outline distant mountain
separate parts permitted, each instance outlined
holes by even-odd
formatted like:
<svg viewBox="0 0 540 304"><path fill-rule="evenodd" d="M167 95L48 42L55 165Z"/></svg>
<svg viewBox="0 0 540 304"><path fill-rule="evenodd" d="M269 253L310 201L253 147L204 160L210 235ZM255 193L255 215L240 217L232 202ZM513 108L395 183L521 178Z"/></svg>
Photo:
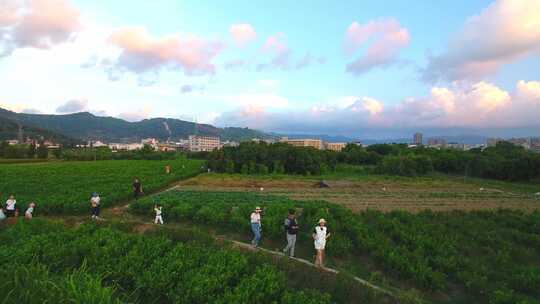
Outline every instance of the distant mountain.
<svg viewBox="0 0 540 304"><path fill-rule="evenodd" d="M219 128L206 124L200 124L176 119L160 118L147 119L137 122L130 122L117 118L96 116L90 113L85 112L63 115L17 113L0 109L0 117L15 121L23 125L48 130L65 136L82 140L101 140L106 142L137 141L143 138L156 138L160 140L174 140L188 137L193 134L212 136L220 136L222 140L233 140L237 141L255 138L272 138L273 136L262 132L246 128Z"/></svg>
<svg viewBox="0 0 540 304"><path fill-rule="evenodd" d="M2 113L0 111L0 141L12 139L18 139L21 135L23 140L28 138L36 140L51 140L58 143L65 144L77 144L79 141L57 133L47 130L26 125L19 122L18 121L1 116Z"/></svg>

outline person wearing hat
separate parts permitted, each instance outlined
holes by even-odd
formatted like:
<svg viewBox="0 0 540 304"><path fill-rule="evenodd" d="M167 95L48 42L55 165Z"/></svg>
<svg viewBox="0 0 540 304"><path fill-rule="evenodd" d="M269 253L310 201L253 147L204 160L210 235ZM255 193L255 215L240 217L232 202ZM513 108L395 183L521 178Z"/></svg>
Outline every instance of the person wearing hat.
<svg viewBox="0 0 540 304"><path fill-rule="evenodd" d="M256 207L254 211L252 212L250 217L251 219L251 228L254 235L254 237L252 240L252 245L256 247L258 247L261 237L261 209L260 207Z"/></svg>
<svg viewBox="0 0 540 304"><path fill-rule="evenodd" d="M97 192L93 192L90 200L92 209L92 219L99 219L100 209L100 198Z"/></svg>
<svg viewBox="0 0 540 304"><path fill-rule="evenodd" d="M324 253L326 241L331 235L327 227L326 228L326 223L325 219L321 218L318 223L318 226L315 227L313 234L314 244L316 252L315 265L317 267L324 267Z"/></svg>
<svg viewBox="0 0 540 304"><path fill-rule="evenodd" d="M290 257L294 257L296 240L298 228L298 224L295 217L295 210L290 208L288 216L285 220L284 225L284 226L286 233L287 245L283 250L283 251L286 255L288 253Z"/></svg>

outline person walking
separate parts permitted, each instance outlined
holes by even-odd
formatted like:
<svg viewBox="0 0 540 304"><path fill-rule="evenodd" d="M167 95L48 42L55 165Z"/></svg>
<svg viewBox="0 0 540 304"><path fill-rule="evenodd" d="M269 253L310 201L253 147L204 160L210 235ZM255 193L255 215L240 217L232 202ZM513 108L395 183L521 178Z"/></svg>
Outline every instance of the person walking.
<svg viewBox="0 0 540 304"><path fill-rule="evenodd" d="M258 247L261 237L261 209L260 207L256 207L254 211L252 212L250 217L251 223L251 229L254 235L254 237L251 242L254 247Z"/></svg>
<svg viewBox="0 0 540 304"><path fill-rule="evenodd" d="M25 219L32 219L33 217L33 212L36 205L34 202L31 202L25 213Z"/></svg>
<svg viewBox="0 0 540 304"><path fill-rule="evenodd" d="M296 220L295 214L295 210L290 208L288 216L285 220L284 222L284 226L286 233L287 245L283 250L284 254L289 254L290 257L294 257L296 240L298 228L298 224Z"/></svg>
<svg viewBox="0 0 540 304"><path fill-rule="evenodd" d="M16 200L13 194L12 194L6 202L6 216L9 217L13 217L15 216L16 206Z"/></svg>
<svg viewBox="0 0 540 304"><path fill-rule="evenodd" d="M142 185L139 179L137 178L135 178L133 184L132 183L133 189L133 191L135 200L138 200L139 196L140 196L144 193L143 190Z"/></svg>
<svg viewBox="0 0 540 304"><path fill-rule="evenodd" d="M156 224L160 223L159 224L163 225L162 210L162 206L159 204L158 204L154 206L154 210L156 215L155 214L155 219L154 223Z"/></svg>
<svg viewBox="0 0 540 304"><path fill-rule="evenodd" d="M92 219L99 219L100 209L100 198L97 192L93 192L90 200L92 209Z"/></svg>
<svg viewBox="0 0 540 304"><path fill-rule="evenodd" d="M0 206L0 221L4 220L5 218L6 220L6 214L5 216L4 210L2 206Z"/></svg>
<svg viewBox="0 0 540 304"><path fill-rule="evenodd" d="M331 235L326 225L325 219L321 218L318 223L318 226L315 227L313 234L314 244L316 252L315 266L320 268L324 267L325 250L326 242Z"/></svg>

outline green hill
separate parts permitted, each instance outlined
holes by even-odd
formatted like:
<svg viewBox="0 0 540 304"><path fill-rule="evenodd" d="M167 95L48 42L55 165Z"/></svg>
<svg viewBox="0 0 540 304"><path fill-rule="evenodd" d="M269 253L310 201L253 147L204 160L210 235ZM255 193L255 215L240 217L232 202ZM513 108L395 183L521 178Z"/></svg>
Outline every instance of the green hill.
<svg viewBox="0 0 540 304"><path fill-rule="evenodd" d="M34 114L17 113L0 109L0 118L5 118L19 123L26 126L48 130L65 136L82 140L100 140L108 142L121 141L137 141L143 138L156 138L161 140L186 138L190 135L195 134L213 136L220 136L222 140L231 140L240 141L255 138L270 138L274 136L258 131L246 128L219 128L206 124L200 124L176 119L162 118L147 119L137 122L130 122L117 118L96 116L88 112L84 112L64 115Z"/></svg>
<svg viewBox="0 0 540 304"><path fill-rule="evenodd" d="M79 143L79 141L64 135L37 127L30 126L13 119L1 116L3 110L0 108L0 141L12 139L18 139L20 134L24 139L29 138L39 140L41 139L50 140L58 143L71 145Z"/></svg>

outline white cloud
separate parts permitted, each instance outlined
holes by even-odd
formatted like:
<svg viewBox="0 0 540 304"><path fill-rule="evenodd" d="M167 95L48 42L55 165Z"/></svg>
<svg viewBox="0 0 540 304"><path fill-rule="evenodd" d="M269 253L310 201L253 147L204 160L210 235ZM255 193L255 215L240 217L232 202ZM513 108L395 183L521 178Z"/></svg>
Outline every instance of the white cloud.
<svg viewBox="0 0 540 304"><path fill-rule="evenodd" d="M234 24L230 26L229 31L233 39L238 46L243 46L257 38L257 35L255 30L253 26L249 24Z"/></svg>
<svg viewBox="0 0 540 304"><path fill-rule="evenodd" d="M85 99L74 99L68 101L62 105L61 105L56 108L56 112L62 114L81 112L87 109L88 105L88 101Z"/></svg>
<svg viewBox="0 0 540 304"><path fill-rule="evenodd" d="M392 18L387 19L380 19L374 20L362 25L355 21L347 29L344 45L345 51L350 54L353 54L365 46L367 50L358 58L348 64L346 68L347 72L358 75L377 67L385 67L395 62L400 50L408 45L410 39L408 30L400 25L398 21Z"/></svg>
<svg viewBox="0 0 540 304"><path fill-rule="evenodd" d="M48 49L54 46L68 41L72 39L76 33L82 29L80 18L80 12L64 0L31 0L27 1L11 0L3 0L0 3L0 55L5 54L11 54L15 49L22 48L27 48Z"/></svg>
<svg viewBox="0 0 540 304"><path fill-rule="evenodd" d="M427 81L447 80L451 81L464 79L477 80L487 75L494 74L504 65L534 54L540 54L540 1L534 0L496 0L479 14L468 18L463 27L449 42L446 51L440 55L429 58L428 66L423 72L423 78Z"/></svg>
<svg viewBox="0 0 540 304"><path fill-rule="evenodd" d="M540 82L532 81L519 81L514 92L508 92L490 83L480 82L470 85L462 85L456 84L450 87L433 87L428 96L407 98L395 105L386 105L374 98L349 96L337 99L336 101L312 107L305 110L271 111L263 104L245 104L235 111L224 113L215 120L220 125L247 126L269 131L282 132L303 132L336 134L340 133L351 134L368 130L376 130L394 132L423 128L431 129L450 128L516 128L527 127L540 128L540 121L537 116L540 111Z"/></svg>

